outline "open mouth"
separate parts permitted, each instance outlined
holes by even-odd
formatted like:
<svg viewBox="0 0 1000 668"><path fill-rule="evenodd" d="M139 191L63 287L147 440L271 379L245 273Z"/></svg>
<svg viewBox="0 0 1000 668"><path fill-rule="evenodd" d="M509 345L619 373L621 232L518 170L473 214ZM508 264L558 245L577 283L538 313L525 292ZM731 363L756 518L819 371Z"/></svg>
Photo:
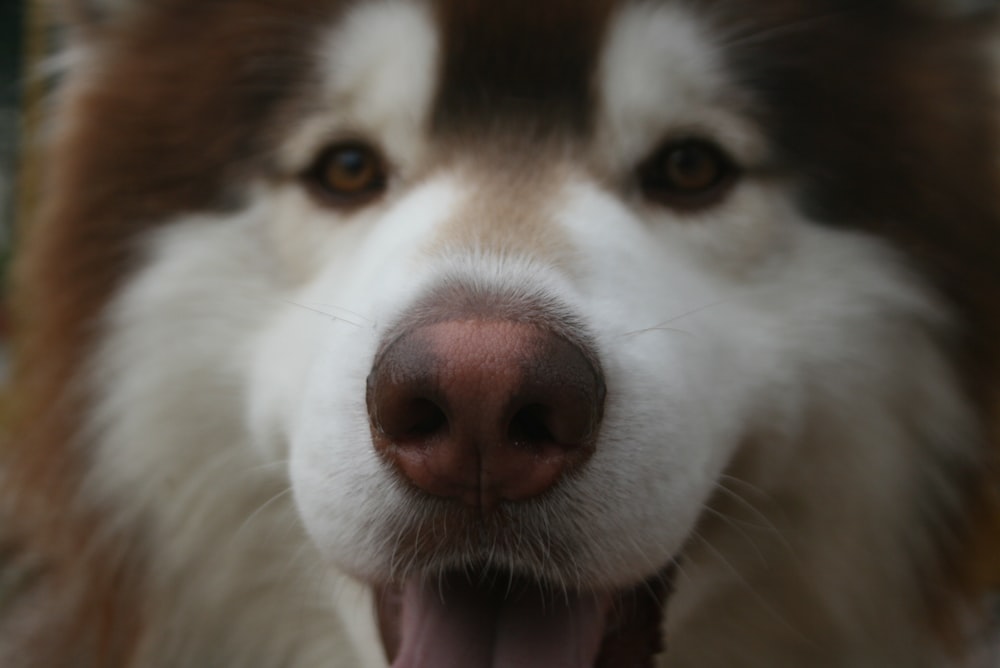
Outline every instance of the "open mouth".
<svg viewBox="0 0 1000 668"><path fill-rule="evenodd" d="M608 593L576 592L553 588L529 579L495 572L481 578L456 572L437 578L408 581L401 585L380 587L376 593L380 631L392 668L632 668L653 667L654 657L665 649L661 631L664 605L672 589L673 567L668 567L653 577L629 589Z"/></svg>

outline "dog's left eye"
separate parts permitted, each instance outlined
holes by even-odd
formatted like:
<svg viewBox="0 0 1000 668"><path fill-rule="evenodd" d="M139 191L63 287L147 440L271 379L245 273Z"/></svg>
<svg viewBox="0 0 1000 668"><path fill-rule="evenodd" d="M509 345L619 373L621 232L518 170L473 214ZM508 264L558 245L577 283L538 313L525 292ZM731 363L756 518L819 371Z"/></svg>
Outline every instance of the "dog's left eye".
<svg viewBox="0 0 1000 668"><path fill-rule="evenodd" d="M720 200L736 179L737 169L725 153L713 143L698 139L687 139L667 143L641 164L638 170L639 185L644 196L654 202L681 209L695 209L711 205Z"/></svg>
<svg viewBox="0 0 1000 668"><path fill-rule="evenodd" d="M387 177L384 161L375 149L363 142L351 141L333 145L324 150L309 169L305 172L304 177L311 190L325 202L338 206L352 206L366 203L380 194L386 189Z"/></svg>

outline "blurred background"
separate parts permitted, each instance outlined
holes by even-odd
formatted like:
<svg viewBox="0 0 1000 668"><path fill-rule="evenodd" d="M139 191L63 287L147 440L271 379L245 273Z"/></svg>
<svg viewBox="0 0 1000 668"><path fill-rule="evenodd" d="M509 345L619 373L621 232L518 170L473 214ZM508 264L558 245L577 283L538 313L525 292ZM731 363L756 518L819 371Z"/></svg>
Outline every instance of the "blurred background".
<svg viewBox="0 0 1000 668"><path fill-rule="evenodd" d="M27 21L26 8L27 0L0 0L0 221L2 225L0 232L0 242L2 262L0 269L6 270L11 227L14 219L16 170L15 161L19 150L18 129L21 121L20 106L23 89L23 79L20 74L24 44L23 38Z"/></svg>
<svg viewBox="0 0 1000 668"><path fill-rule="evenodd" d="M25 174L20 169L20 159L25 146L23 138L28 117L22 111L32 89L23 73L26 51L32 40L28 39L29 21L28 0L0 0L0 294L6 294L10 252L16 226L17 211L28 202L20 197L22 190L19 186ZM5 342L7 331L7 315L4 301L0 301L0 345ZM6 373L6 356L0 347L0 377Z"/></svg>

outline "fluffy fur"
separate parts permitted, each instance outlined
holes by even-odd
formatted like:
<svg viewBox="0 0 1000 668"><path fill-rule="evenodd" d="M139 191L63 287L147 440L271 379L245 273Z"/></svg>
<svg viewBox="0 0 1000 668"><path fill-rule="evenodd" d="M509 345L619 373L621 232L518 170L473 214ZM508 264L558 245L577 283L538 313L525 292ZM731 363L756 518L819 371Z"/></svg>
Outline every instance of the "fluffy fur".
<svg viewBox="0 0 1000 668"><path fill-rule="evenodd" d="M5 473L12 553L38 573L20 600L38 622L0 625L28 666L384 666L370 588L472 566L535 577L561 590L607 592L630 588L675 563L678 573L663 627L669 649L655 660L665 668L741 666L966 666L970 660L967 636L981 627L996 553L992 505L1000 375L1000 229L990 3L850 2L490 2L137 0L69 6L74 61L58 91L44 206L23 249L15 428ZM416 490L374 449L364 387L380 346L415 304L448 288L545 307L587 336L606 376L607 396L596 449L585 465L540 497L502 509L511 536L485 521L462 539L435 534L455 520L447 503ZM648 199L637 186L637 169L665 140L709 139L740 167L735 183L714 202L688 210ZM303 176L324 148L344 138L369 142L390 164L385 192L371 202L345 208L316 197Z"/></svg>

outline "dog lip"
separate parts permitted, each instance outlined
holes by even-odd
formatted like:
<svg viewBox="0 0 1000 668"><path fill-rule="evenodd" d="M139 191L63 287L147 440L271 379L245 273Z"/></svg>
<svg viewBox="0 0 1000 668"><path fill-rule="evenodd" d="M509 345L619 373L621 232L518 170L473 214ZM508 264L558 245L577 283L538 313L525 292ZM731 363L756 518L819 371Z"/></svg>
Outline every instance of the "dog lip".
<svg viewBox="0 0 1000 668"><path fill-rule="evenodd" d="M553 588L529 579L498 573L477 576L466 573L454 573L428 580L415 578L403 583L375 586L375 598L379 629L387 658L394 667L433 665L451 652L460 654L468 668L488 668L494 654L512 650L509 642L505 646L496 639L495 634L509 634L512 616L515 636L522 632L535 637L550 635L542 645L523 644L512 651L547 653L552 648L561 647L571 665L598 668L619 668L623 666L653 666L655 656L665 650L662 629L664 607L672 590L675 567L673 562L655 575L632 586L610 592L580 593ZM445 622L462 628L426 630L442 623L421 601L431 600L430 607L442 610L457 621ZM532 656L516 661L520 665L529 660L540 660L546 666L553 658ZM459 648L427 647L434 642L454 642ZM411 637L417 633L428 635L432 640ZM414 619L425 614L431 619ZM476 637L455 636L456 632ZM414 652L414 643L422 646Z"/></svg>

